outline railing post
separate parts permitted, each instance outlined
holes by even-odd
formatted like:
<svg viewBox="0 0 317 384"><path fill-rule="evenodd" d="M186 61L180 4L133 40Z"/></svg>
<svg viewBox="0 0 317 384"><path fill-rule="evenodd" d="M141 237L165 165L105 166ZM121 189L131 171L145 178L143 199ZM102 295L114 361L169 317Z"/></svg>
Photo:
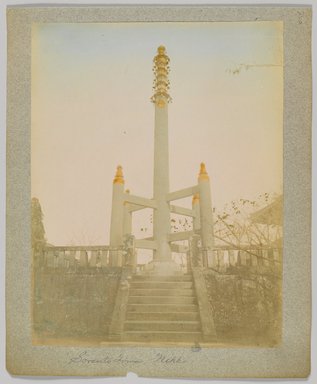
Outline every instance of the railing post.
<svg viewBox="0 0 317 384"><path fill-rule="evenodd" d="M276 247L273 251L274 264L275 266L278 262L279 264L280 259L279 258L279 251Z"/></svg>
<svg viewBox="0 0 317 384"><path fill-rule="evenodd" d="M53 250L49 249L45 252L45 266L48 267L54 267L54 254Z"/></svg>
<svg viewBox="0 0 317 384"><path fill-rule="evenodd" d="M241 251L242 250L238 249L237 256L237 261L236 265L239 266L241 266Z"/></svg>
<svg viewBox="0 0 317 384"><path fill-rule="evenodd" d="M80 267L87 267L88 263L88 256L86 251L85 250L81 250L80 253Z"/></svg>
<svg viewBox="0 0 317 384"><path fill-rule="evenodd" d="M75 267L75 261L76 251L74 250L70 250L69 259L69 267L71 268Z"/></svg>
<svg viewBox="0 0 317 384"><path fill-rule="evenodd" d="M135 272L137 260L136 259L135 237L134 236L130 234L126 234L125 236L124 243L124 248L123 252L125 253L125 263L122 263L125 265L132 268L133 272L134 270Z"/></svg>
<svg viewBox="0 0 317 384"><path fill-rule="evenodd" d="M218 270L219 268L219 249L214 249L213 254L212 268Z"/></svg>
<svg viewBox="0 0 317 384"><path fill-rule="evenodd" d="M256 254L255 254L257 251L253 249L251 252L252 252L251 259L251 265L256 267L258 264L258 259Z"/></svg>
<svg viewBox="0 0 317 384"><path fill-rule="evenodd" d="M268 254L268 250L266 249L262 249L263 263L265 266L269 266Z"/></svg>
<svg viewBox="0 0 317 384"><path fill-rule="evenodd" d="M58 251L54 251L54 268L57 268L58 267L58 263L59 259L58 261L59 256L58 255Z"/></svg>
<svg viewBox="0 0 317 384"><path fill-rule="evenodd" d="M234 252L235 251L231 249L227 252L229 252L229 264L230 266L234 266L236 263Z"/></svg>
<svg viewBox="0 0 317 384"><path fill-rule="evenodd" d="M246 264L246 254L245 250L240 250L241 264L241 265L246 266L247 262Z"/></svg>
<svg viewBox="0 0 317 384"><path fill-rule="evenodd" d="M222 249L218 249L217 251L218 255L218 267L220 271L223 271L224 269L224 251Z"/></svg>
<svg viewBox="0 0 317 384"><path fill-rule="evenodd" d="M246 264L247 266L251 266L252 262L251 264L251 257L250 250L246 250L245 252L246 256Z"/></svg>
<svg viewBox="0 0 317 384"><path fill-rule="evenodd" d="M92 250L91 252L91 256L89 262L89 266L92 267L96 267L97 261L97 252L96 250Z"/></svg>
<svg viewBox="0 0 317 384"><path fill-rule="evenodd" d="M269 265L272 267L274 264L274 256L273 249L271 248L268 249L268 253Z"/></svg>
<svg viewBox="0 0 317 384"><path fill-rule="evenodd" d="M108 265L108 250L102 250L101 253L101 266L103 267L107 267Z"/></svg>
<svg viewBox="0 0 317 384"><path fill-rule="evenodd" d="M58 252L58 267L60 268L64 268L65 266L65 252L66 251L62 250Z"/></svg>
<svg viewBox="0 0 317 384"><path fill-rule="evenodd" d="M254 251L255 255L256 253L257 265L258 270L263 264L262 256L262 252L260 248L259 247L255 250Z"/></svg>

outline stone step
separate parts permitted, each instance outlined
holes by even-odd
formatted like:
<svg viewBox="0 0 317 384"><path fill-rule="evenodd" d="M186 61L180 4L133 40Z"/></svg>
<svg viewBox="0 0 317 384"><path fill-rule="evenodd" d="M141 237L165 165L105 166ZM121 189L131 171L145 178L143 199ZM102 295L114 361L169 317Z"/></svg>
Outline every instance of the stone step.
<svg viewBox="0 0 317 384"><path fill-rule="evenodd" d="M151 331L127 331L124 335L124 341L144 341L148 342L159 341L171 342L175 341L186 342L190 342L195 343L203 340L202 333L200 332L177 332L169 331L171 332Z"/></svg>
<svg viewBox="0 0 317 384"><path fill-rule="evenodd" d="M126 331L170 331L185 332L200 331L200 321L126 321L124 325L125 332Z"/></svg>
<svg viewBox="0 0 317 384"><path fill-rule="evenodd" d="M194 291L191 289L136 289L132 288L131 290L130 288L129 295L132 296L177 296L181 297L185 296L194 297Z"/></svg>
<svg viewBox="0 0 317 384"><path fill-rule="evenodd" d="M196 297L178 296L135 296L129 295L128 302L128 304L154 304L152 303L161 304L174 304L178 305L187 304L196 304Z"/></svg>
<svg viewBox="0 0 317 384"><path fill-rule="evenodd" d="M132 280L132 282L137 281L142 281L161 282L159 281L166 282L183 282L192 281L192 275L173 275L169 276L155 275L149 275L144 274L140 275L133 275Z"/></svg>
<svg viewBox="0 0 317 384"><path fill-rule="evenodd" d="M180 281L176 282L162 281L136 281L132 280L130 283L131 289L157 289L155 288L162 289L188 289L193 288L193 283L190 281Z"/></svg>
<svg viewBox="0 0 317 384"><path fill-rule="evenodd" d="M127 312L126 316L126 320L134 320L143 321L152 320L175 321L199 321L199 316L198 312Z"/></svg>
<svg viewBox="0 0 317 384"><path fill-rule="evenodd" d="M129 303L127 307L127 312L139 312L143 313L148 312L152 313L155 312L160 313L183 312L197 312L198 314L198 306L195 304L176 304L170 303L160 304L155 302L153 303L147 304L137 303L131 304Z"/></svg>

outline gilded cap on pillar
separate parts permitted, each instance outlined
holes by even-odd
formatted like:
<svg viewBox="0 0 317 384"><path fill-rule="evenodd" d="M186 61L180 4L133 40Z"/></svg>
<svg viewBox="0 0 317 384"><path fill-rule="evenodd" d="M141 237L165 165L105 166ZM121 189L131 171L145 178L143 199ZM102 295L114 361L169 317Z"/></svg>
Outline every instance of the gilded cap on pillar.
<svg viewBox="0 0 317 384"><path fill-rule="evenodd" d="M113 184L124 184L124 180L123 176L122 167L123 166L119 165L118 164L115 176L113 182Z"/></svg>
<svg viewBox="0 0 317 384"><path fill-rule="evenodd" d="M207 172L206 169L205 163L202 162L200 165L200 170L198 178L198 180L209 180L209 177Z"/></svg>

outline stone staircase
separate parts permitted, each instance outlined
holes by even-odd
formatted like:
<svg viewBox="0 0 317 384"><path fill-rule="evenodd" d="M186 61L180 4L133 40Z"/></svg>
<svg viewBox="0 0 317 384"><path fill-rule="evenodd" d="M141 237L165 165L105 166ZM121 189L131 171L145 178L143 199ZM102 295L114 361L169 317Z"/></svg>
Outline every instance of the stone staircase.
<svg viewBox="0 0 317 384"><path fill-rule="evenodd" d="M124 340L129 341L173 341L196 342L201 341L203 337L197 300L192 275L188 275L164 276L134 275L131 280L127 305L127 310L124 325Z"/></svg>

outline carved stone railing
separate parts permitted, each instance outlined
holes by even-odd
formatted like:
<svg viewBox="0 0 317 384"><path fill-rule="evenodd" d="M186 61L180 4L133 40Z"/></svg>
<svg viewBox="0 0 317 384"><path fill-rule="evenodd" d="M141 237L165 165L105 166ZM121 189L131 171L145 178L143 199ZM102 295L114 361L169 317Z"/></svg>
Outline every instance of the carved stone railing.
<svg viewBox="0 0 317 384"><path fill-rule="evenodd" d="M129 267L132 271L141 270L144 266L138 264L135 245L135 240L133 236L129 236L125 240L123 247L114 249L106 245L94 246L47 246L34 255L34 265L38 267L71 269L78 268L101 268L115 265L112 258L116 259L116 253L120 254L123 263L118 267ZM206 250L201 247L199 238L194 235L191 240L189 250L187 256L187 272L191 272L193 267L198 267L211 268L220 272L225 272L236 267L250 267L254 269L276 268L280 268L282 264L282 249L275 247L243 246L239 247L227 246L218 246L213 250Z"/></svg>
<svg viewBox="0 0 317 384"><path fill-rule="evenodd" d="M65 268L63 269L81 267L107 267L111 265L111 261L109 257L109 246L48 246L43 248L41 252L35 255L35 262L36 266L51 268Z"/></svg>
<svg viewBox="0 0 317 384"><path fill-rule="evenodd" d="M34 264L36 267L59 268L70 269L79 267L88 268L86 267L99 268L113 266L123 267L126 266L131 267L134 271L137 262L134 241L134 237L130 235L125 241L122 247L112 248L107 245L59 246L47 246L33 254L34 256ZM118 265L117 261L120 257L121 265Z"/></svg>
<svg viewBox="0 0 317 384"><path fill-rule="evenodd" d="M282 263L282 248L267 246L218 246L211 250L206 250L201 247L199 236L193 236L190 243L190 247L187 259L187 269L189 273L193 267L198 267L211 268L221 272L225 272L235 267L250 267L256 269L275 268L277 269L281 267Z"/></svg>
<svg viewBox="0 0 317 384"><path fill-rule="evenodd" d="M273 247L252 247L241 247L238 249L234 247L223 247L214 249L214 250L211 256L208 260L208 266L215 269L223 271L231 267L250 267L262 269L268 267L279 268L282 263L282 249Z"/></svg>

